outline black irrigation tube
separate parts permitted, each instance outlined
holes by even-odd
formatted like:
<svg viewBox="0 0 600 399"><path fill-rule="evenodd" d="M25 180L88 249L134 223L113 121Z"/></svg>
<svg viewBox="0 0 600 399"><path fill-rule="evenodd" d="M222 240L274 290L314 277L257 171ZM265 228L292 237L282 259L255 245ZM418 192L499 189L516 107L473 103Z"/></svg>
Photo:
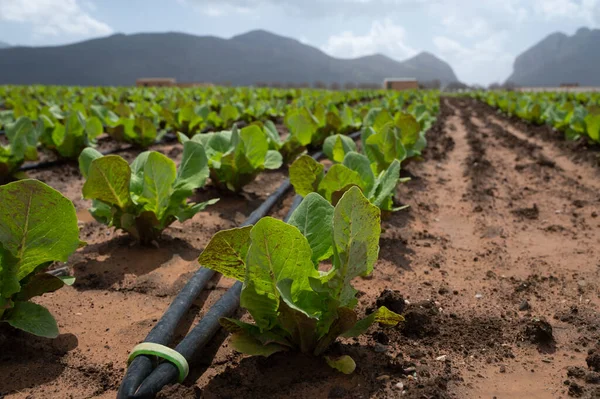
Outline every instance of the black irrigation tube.
<svg viewBox="0 0 600 399"><path fill-rule="evenodd" d="M233 315L233 314L239 306L242 287L243 283L238 281L222 295L184 339L174 349L187 359L192 359L196 353L197 353L207 345L220 328L219 319ZM162 362L157 367L142 383L132 398L154 398L157 393L161 391L164 386L177 381L179 371L176 366L169 362ZM293 212L302 200L301 196L297 195L289 211L284 220L287 221Z"/></svg>
<svg viewBox="0 0 600 399"><path fill-rule="evenodd" d="M200 268L177 296L158 323L149 333L144 341L164 345L171 343L177 326L182 318L186 314L193 302L203 290L209 281L217 272L204 268ZM140 386L152 372L153 363L150 356L140 355L131 362L118 392L118 398L128 398L133 397ZM254 224L268 212L283 196L292 186L287 178L275 192L270 195L240 226L245 226ZM212 308L205 316L203 320L211 315ZM217 331L218 327L211 333L209 339ZM188 359L192 357L183 355Z"/></svg>
<svg viewBox="0 0 600 399"><path fill-rule="evenodd" d="M169 362L161 362L156 369L152 370L153 361L150 356L140 355L135 358L129 366L118 393L117 399L142 398L153 398L164 386L177 381L178 371L176 366ZM190 332L174 349L189 361L200 350L205 347L220 328L219 319L233 314L239 305L242 282L236 282L208 311L204 316ZM177 296L158 323L150 332L144 342L149 342L167 345L171 342L176 328L182 318L189 309L195 299L205 287L208 281L214 276L215 272L202 267L192 278ZM249 216L241 226L255 224L287 191L291 186L288 178L276 191L268 197L266 201ZM302 196L296 196L285 219L287 221L293 212L302 200ZM356 132L348 136L355 140L360 137L360 132ZM324 154L319 151L313 155L313 159L320 159Z"/></svg>

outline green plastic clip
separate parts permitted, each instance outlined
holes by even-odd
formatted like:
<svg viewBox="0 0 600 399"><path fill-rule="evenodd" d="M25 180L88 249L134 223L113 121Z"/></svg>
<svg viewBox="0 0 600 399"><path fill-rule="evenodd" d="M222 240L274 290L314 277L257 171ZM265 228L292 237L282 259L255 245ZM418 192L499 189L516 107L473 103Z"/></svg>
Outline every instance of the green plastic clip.
<svg viewBox="0 0 600 399"><path fill-rule="evenodd" d="M128 366L138 355L148 355L155 356L170 362L178 368L179 374L178 382L182 383L189 373L189 364L183 355L171 348L160 344L144 342L134 347L129 356L128 361Z"/></svg>

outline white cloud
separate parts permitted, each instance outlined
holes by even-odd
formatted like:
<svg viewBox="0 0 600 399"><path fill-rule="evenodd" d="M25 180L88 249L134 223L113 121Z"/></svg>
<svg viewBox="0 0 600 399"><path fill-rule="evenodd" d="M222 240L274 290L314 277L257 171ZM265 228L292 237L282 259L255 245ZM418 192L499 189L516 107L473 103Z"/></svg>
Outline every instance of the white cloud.
<svg viewBox="0 0 600 399"><path fill-rule="evenodd" d="M412 56L418 52L406 43L406 34L403 27L393 23L391 19L386 19L382 21L374 21L371 26L370 31L363 35L356 34L352 31L345 31L337 35L331 36L322 48L322 50L334 56L345 58L356 57L378 53L383 53L389 56L400 60Z"/></svg>
<svg viewBox="0 0 600 399"><path fill-rule="evenodd" d="M31 24L34 35L39 36L49 35L54 36L64 35L79 36L104 35L112 33L111 27L89 15L86 11L82 9L76 0L0 0L0 21L5 21ZM86 8L92 9L93 3L86 1Z"/></svg>
<svg viewBox="0 0 600 399"><path fill-rule="evenodd" d="M300 0L180 0L175 0L181 4L191 4L201 13L211 16L222 16L234 13L241 14L259 13L266 7L276 8L283 11L286 15L315 18L322 18L334 16L355 17L368 16L383 17L390 13L390 9L397 11L405 10L412 7L420 7L430 0Z"/></svg>
<svg viewBox="0 0 600 399"><path fill-rule="evenodd" d="M443 27L447 30L449 34L460 36L467 38L474 38L488 36L500 30L513 28L515 24L519 24L526 20L529 13L520 0L476 0L462 1L459 6L456 1L448 0L439 0L431 3L428 7L428 14L431 19L438 19Z"/></svg>
<svg viewBox="0 0 600 399"><path fill-rule="evenodd" d="M536 13L550 20L553 19L575 19L590 24L600 24L600 0L581 0L577 1L573 0L535 0L533 7Z"/></svg>
<svg viewBox="0 0 600 399"><path fill-rule="evenodd" d="M515 56L504 49L509 36L505 31L501 33L493 34L468 46L445 36L440 36L434 37L433 41L437 50L452 66L460 79L469 83L484 82L489 82L491 78L500 81L504 80L510 74L514 57Z"/></svg>

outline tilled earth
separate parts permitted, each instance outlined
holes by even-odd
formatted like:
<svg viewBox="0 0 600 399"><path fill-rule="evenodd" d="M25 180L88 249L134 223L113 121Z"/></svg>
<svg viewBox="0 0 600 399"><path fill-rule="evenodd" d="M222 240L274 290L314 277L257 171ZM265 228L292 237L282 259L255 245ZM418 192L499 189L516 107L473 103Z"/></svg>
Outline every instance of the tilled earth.
<svg viewBox="0 0 600 399"><path fill-rule="evenodd" d="M361 312L381 304L406 314L403 327L382 330L374 327L364 337L338 342L331 351L352 355L359 367L350 377L334 371L317 358L281 353L268 359L245 357L232 351L226 343L208 349L217 354L210 365L200 353L186 384L169 387L158 396L165 398L298 398L535 398L600 397L600 351L595 352L600 338L599 293L600 183L595 150L563 143L558 133L505 118L483 104L467 99L444 98L437 123L428 134L429 146L423 160L407 164L403 173L413 179L398 188L398 200L411 206L383 220L380 257L372 277L356 280ZM74 166L32 173L74 200L81 218L82 238L89 243L68 262L78 282L38 300L56 315L62 334L55 340L38 339L11 331L0 331L0 395L12 398L113 398L123 375L129 350L142 340L198 265L195 260L214 232L237 225L285 178L286 172L265 173L240 196L225 196L210 188L198 194L198 200L221 196L220 202L186 223L169 228L159 248L132 247L127 238L94 222L86 212L87 202L80 199L82 181ZM181 337L232 282L221 278L198 301L179 332ZM176 144L156 148L178 160L180 150ZM290 194L272 214L283 218L292 198Z"/></svg>

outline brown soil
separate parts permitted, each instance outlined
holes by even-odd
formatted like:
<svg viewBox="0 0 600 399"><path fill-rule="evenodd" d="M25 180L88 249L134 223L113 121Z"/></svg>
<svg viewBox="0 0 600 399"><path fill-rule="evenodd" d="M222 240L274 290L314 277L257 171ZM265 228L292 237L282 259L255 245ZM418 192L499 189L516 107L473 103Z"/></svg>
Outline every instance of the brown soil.
<svg viewBox="0 0 600 399"><path fill-rule="evenodd" d="M495 113L487 106L462 99L443 99L440 117L428 135L429 146L423 162L411 162L404 172L413 179L397 189L399 202L410 204L409 210L397 212L384 221L379 261L371 277L354 282L360 292L359 309L362 313L381 304L405 311L404 327L381 330L375 327L358 339L342 340L331 349L334 354L350 354L357 362L357 371L349 377L334 371L317 358L290 354L277 354L268 359L246 357L232 351L225 340L211 365L197 363L187 383L166 388L160 398L292 398L299 397L322 398L536 398L599 397L600 331L598 276L600 270L599 171L583 157L573 157L571 150ZM86 202L79 199L82 182L75 169L65 168L34 173L74 200L81 215L83 238L89 243L68 262L77 278L77 284L39 299L56 314L62 334L57 340L38 339L10 331L0 335L0 394L11 398L114 397L125 369L128 350L141 341L197 266L194 260L214 232L237 225L284 178L285 172L265 173L240 196L226 196L216 205L185 224L171 226L159 248L130 247L128 239L97 224L85 212ZM201 297L180 331L181 336L232 282L223 279ZM273 214L282 218L291 199L290 195ZM197 194L201 199L220 195L216 190L208 189ZM177 159L177 144L160 149Z"/></svg>

